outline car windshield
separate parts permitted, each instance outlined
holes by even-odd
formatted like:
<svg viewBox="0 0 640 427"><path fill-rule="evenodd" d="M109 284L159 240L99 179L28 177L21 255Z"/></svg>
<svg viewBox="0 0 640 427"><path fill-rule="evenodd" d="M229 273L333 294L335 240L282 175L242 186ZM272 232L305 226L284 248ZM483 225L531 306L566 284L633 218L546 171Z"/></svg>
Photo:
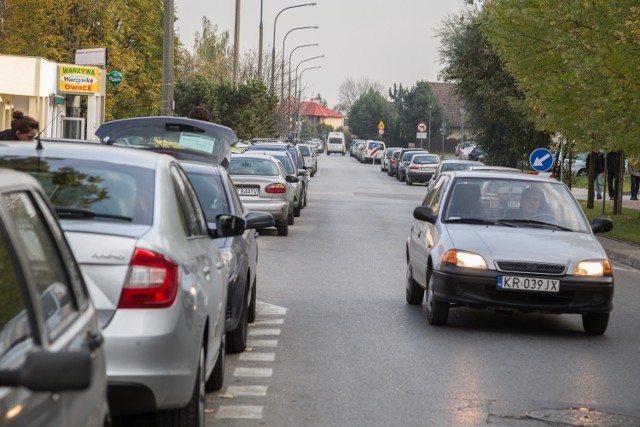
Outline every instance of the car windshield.
<svg viewBox="0 0 640 427"><path fill-rule="evenodd" d="M342 141L344 141L340 138L330 138L329 141L330 144L342 144Z"/></svg>
<svg viewBox="0 0 640 427"><path fill-rule="evenodd" d="M457 171L468 170L472 165L473 164L454 163L446 163L442 165L442 170L443 172L450 171Z"/></svg>
<svg viewBox="0 0 640 427"><path fill-rule="evenodd" d="M484 221L497 222L503 225L522 227L547 227L580 232L589 232L590 228L579 206L565 185L556 181L533 181L522 179L494 177L464 178L460 177L454 181L448 195L443 217L447 222Z"/></svg>
<svg viewBox="0 0 640 427"><path fill-rule="evenodd" d="M17 169L28 173L38 180L61 219L86 219L107 220L112 219L129 221L134 224L151 225L153 216L154 170L106 162L67 158L7 158L0 158L0 167Z"/></svg>
<svg viewBox="0 0 640 427"><path fill-rule="evenodd" d="M251 158L232 158L228 168L228 173L234 175L279 175L278 169L276 165L273 161L267 159Z"/></svg>
<svg viewBox="0 0 640 427"><path fill-rule="evenodd" d="M418 164L438 164L439 160L438 156L434 155L416 155L412 160L413 163Z"/></svg>

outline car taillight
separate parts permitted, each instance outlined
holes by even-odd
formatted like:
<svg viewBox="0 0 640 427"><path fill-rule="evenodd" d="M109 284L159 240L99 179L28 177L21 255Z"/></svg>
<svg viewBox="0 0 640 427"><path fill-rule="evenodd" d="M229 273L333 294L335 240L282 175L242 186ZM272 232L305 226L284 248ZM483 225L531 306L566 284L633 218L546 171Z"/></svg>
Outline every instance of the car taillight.
<svg viewBox="0 0 640 427"><path fill-rule="evenodd" d="M420 167L416 165L413 165L409 166L409 169L412 170L418 170L419 168Z"/></svg>
<svg viewBox="0 0 640 427"><path fill-rule="evenodd" d="M268 193L273 194L277 194L286 193L286 188L283 184L279 183L273 183L275 184L271 184L266 187L265 188L265 192Z"/></svg>
<svg viewBox="0 0 640 427"><path fill-rule="evenodd" d="M139 308L165 308L171 306L175 301L178 289L178 265L170 259L152 251L141 249L136 249L129 267L127 278L119 301L118 308L132 309Z"/></svg>

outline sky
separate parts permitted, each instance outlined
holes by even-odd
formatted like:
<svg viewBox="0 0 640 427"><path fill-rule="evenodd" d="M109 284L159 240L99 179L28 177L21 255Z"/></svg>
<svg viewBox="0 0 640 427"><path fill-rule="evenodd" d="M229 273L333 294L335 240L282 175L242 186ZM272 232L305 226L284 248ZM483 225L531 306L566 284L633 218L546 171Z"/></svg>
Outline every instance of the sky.
<svg viewBox="0 0 640 427"><path fill-rule="evenodd" d="M271 55L274 36L274 21L278 12L287 7L316 1L317 5L292 8L281 13L277 19L275 39L276 55L280 55L284 44L285 60L291 56L292 79L295 79L295 67L301 73L306 67L322 67L302 72L303 98L309 99L319 93L332 107L339 103L338 87L349 78L355 81L365 78L391 88L395 82L411 88L417 81L438 81L437 76L442 66L438 60L439 40L435 33L449 15L460 15L464 9L464 0L250 0L241 0L240 25L240 53L250 50L257 52L259 47L260 10L262 1L263 43L263 55ZM176 8L176 31L185 47L192 48L195 32L202 29L202 17L206 16L218 29L218 33L228 31L232 44L234 36L236 0L174 0ZM318 29L301 29L292 31L284 38L293 28L317 25ZM320 45L299 48L291 51L298 46L316 43ZM325 57L299 63L303 60L321 55Z"/></svg>

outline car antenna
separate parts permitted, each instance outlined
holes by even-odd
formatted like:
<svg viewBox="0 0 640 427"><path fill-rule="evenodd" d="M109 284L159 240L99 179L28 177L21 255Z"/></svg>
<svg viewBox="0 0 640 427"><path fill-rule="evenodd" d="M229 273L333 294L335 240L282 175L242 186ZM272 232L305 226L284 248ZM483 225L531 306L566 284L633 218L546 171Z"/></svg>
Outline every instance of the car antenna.
<svg viewBox="0 0 640 427"><path fill-rule="evenodd" d="M41 140L41 135L53 122L55 120L61 115L63 111L62 110L56 114L50 122L37 134L36 139L37 143L36 145L36 149L39 153L40 152L44 149L43 148Z"/></svg>

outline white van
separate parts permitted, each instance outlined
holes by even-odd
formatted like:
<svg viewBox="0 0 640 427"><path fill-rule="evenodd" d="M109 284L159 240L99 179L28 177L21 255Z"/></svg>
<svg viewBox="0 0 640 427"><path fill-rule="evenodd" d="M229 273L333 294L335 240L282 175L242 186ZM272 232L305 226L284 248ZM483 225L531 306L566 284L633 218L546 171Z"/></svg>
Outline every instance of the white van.
<svg viewBox="0 0 640 427"><path fill-rule="evenodd" d="M340 153L344 156L346 152L346 148L345 137L343 132L329 132L327 138L327 155L334 153Z"/></svg>
<svg viewBox="0 0 640 427"><path fill-rule="evenodd" d="M384 142L380 141L371 140L367 140L364 148L362 154L362 162L364 163L369 162L374 163L381 163L382 156L384 151L386 147Z"/></svg>

